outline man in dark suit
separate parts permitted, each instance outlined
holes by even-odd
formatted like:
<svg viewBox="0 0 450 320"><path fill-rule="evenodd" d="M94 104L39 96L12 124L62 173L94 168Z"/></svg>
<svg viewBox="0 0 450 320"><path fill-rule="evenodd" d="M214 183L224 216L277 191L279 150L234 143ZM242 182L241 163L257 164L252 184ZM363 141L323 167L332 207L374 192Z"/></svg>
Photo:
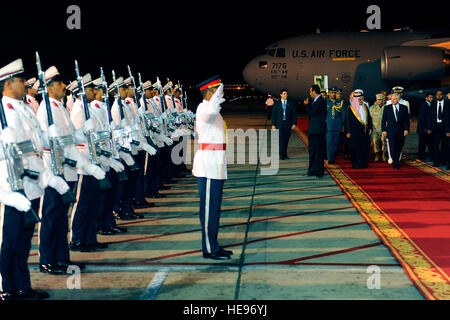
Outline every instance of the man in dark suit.
<svg viewBox="0 0 450 320"><path fill-rule="evenodd" d="M400 96L395 92L391 97L392 104L385 106L382 118L382 132L383 138L387 138L387 146L389 149L389 154L393 161L393 166L395 170L399 170L400 155L405 142L405 138L409 132L410 126L410 119L408 109L406 105L399 104Z"/></svg>
<svg viewBox="0 0 450 320"><path fill-rule="evenodd" d="M309 150L309 166L307 175L321 177L324 175L324 164L326 145L325 135L327 130L326 127L326 123L327 107L325 99L322 97L320 88L317 84L310 87L310 95L313 100L313 103L307 105L307 109L309 116L308 138Z"/></svg>
<svg viewBox="0 0 450 320"><path fill-rule="evenodd" d="M432 139L431 135L428 135L427 130L427 126L428 116L431 109L431 105L433 101L433 95L434 94L430 93L426 95L425 100L421 105L419 110L417 130L418 135L419 139L418 153L419 159L423 161L426 159L426 155L425 151L428 145L428 151L431 159L433 155L433 149Z"/></svg>
<svg viewBox="0 0 450 320"><path fill-rule="evenodd" d="M280 159L284 160L288 158L287 153L287 149L291 131L295 129L296 125L296 109L295 105L292 101L288 100L288 93L286 89L282 89L280 93L280 101L275 102L272 110L272 130L279 129L279 151Z"/></svg>
<svg viewBox="0 0 450 320"><path fill-rule="evenodd" d="M447 112L446 109L450 108L447 101L444 101L444 93L441 89L436 92L436 101L433 101L430 107L430 111L428 119L427 131L431 136L433 140L433 166L437 167L441 165L445 165L447 162L447 144L444 126L444 112Z"/></svg>
<svg viewBox="0 0 450 320"><path fill-rule="evenodd" d="M447 102L447 106L444 107L443 116L444 120L444 128L447 144L447 159L446 157L447 163L447 170L450 170L450 103L448 99Z"/></svg>

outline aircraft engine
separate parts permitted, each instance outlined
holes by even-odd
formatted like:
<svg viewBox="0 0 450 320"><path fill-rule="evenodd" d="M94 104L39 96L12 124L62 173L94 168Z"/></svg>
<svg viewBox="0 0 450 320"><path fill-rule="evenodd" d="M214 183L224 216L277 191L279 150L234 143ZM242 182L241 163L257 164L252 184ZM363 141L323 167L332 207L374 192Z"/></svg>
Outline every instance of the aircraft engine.
<svg viewBox="0 0 450 320"><path fill-rule="evenodd" d="M441 48L418 46L396 46L383 49L381 60L381 72L384 80L434 80L444 78L450 74L450 54Z"/></svg>

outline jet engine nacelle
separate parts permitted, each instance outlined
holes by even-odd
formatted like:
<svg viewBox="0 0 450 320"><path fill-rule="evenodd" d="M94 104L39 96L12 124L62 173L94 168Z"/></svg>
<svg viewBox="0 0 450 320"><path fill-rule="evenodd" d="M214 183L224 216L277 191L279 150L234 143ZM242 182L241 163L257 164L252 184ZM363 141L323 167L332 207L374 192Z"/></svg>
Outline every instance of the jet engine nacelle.
<svg viewBox="0 0 450 320"><path fill-rule="evenodd" d="M383 49L381 60L381 72L384 80L435 80L443 78L449 74L449 56L444 49L440 48L417 46L396 46Z"/></svg>

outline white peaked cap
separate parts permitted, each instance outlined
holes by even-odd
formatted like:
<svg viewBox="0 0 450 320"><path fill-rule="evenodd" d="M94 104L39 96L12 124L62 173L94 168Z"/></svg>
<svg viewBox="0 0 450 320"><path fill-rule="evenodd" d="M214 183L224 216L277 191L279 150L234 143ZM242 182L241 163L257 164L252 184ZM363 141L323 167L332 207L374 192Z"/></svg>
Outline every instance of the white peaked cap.
<svg viewBox="0 0 450 320"><path fill-rule="evenodd" d="M143 88L144 90L148 89L152 87L152 85L151 81L147 81L143 83Z"/></svg>
<svg viewBox="0 0 450 320"><path fill-rule="evenodd" d="M0 69L0 81L3 81L11 78L18 74L23 73L24 69L22 59L18 59Z"/></svg>
<svg viewBox="0 0 450 320"><path fill-rule="evenodd" d="M33 85L32 88L36 90L39 90L40 82L38 79Z"/></svg>
<svg viewBox="0 0 450 320"><path fill-rule="evenodd" d="M120 86L123 85L123 81L124 83L123 77L119 77L115 82L111 83L111 84L108 88L108 92L111 92L115 90L116 86L116 85L120 87Z"/></svg>
<svg viewBox="0 0 450 320"><path fill-rule="evenodd" d="M129 76L128 78L124 80L122 85L131 85L131 79Z"/></svg>
<svg viewBox="0 0 450 320"><path fill-rule="evenodd" d="M103 82L102 78L100 77L96 79L91 82L97 87L102 86Z"/></svg>
<svg viewBox="0 0 450 320"><path fill-rule="evenodd" d="M26 81L26 86L33 86L36 82L38 80L34 77L29 79Z"/></svg>
<svg viewBox="0 0 450 320"><path fill-rule="evenodd" d="M76 80L73 81L65 88L73 92L75 92L79 90L78 85L78 81ZM91 74L89 73L82 77L82 82L84 86L87 86L91 84L92 82Z"/></svg>
<svg viewBox="0 0 450 320"><path fill-rule="evenodd" d="M56 67L54 66L52 66L46 70L45 73L45 80L47 84L55 77L59 75L60 75Z"/></svg>

